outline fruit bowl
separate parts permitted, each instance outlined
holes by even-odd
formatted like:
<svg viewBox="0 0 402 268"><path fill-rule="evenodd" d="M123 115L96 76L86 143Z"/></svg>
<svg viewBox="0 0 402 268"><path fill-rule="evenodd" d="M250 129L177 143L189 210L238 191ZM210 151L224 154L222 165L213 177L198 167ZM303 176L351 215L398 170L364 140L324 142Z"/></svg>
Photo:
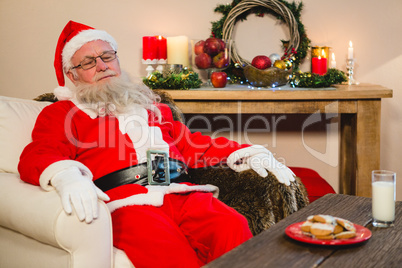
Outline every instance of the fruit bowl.
<svg viewBox="0 0 402 268"><path fill-rule="evenodd" d="M249 84L255 87L277 87L283 85L287 83L289 79L289 75L292 73L291 69L287 70L275 67L271 67L263 70L258 69L251 65L249 65L244 68L244 74Z"/></svg>
<svg viewBox="0 0 402 268"><path fill-rule="evenodd" d="M224 40L212 37L202 40L191 40L192 48L192 63L193 69L196 69L197 71L206 72L208 76L207 86L211 85L210 81L211 73L221 71L228 67L230 63L231 44L230 40Z"/></svg>

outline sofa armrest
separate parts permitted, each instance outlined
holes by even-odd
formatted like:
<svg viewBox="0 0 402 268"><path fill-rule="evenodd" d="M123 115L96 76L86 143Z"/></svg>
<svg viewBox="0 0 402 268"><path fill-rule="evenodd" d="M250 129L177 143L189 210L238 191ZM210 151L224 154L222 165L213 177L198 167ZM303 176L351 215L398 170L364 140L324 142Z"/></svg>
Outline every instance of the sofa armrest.
<svg viewBox="0 0 402 268"><path fill-rule="evenodd" d="M112 237L111 218L107 207L103 202L99 201L99 217L90 224L79 221L76 215L67 215L63 210L59 196L55 191L47 192L41 189L40 187L25 183L19 179L18 174L6 173L0 173L0 225L46 244L62 249L70 253L72 266L71 267L112 267Z"/></svg>

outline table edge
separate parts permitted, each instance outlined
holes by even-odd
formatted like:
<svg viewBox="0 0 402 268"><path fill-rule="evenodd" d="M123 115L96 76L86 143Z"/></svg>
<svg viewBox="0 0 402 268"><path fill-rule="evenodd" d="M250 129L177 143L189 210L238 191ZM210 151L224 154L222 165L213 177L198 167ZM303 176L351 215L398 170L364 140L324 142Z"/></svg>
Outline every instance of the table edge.
<svg viewBox="0 0 402 268"><path fill-rule="evenodd" d="M159 89L159 91L164 91L171 95L175 101L182 101L186 100L191 101L241 101L256 100L260 101L269 100L273 101L278 100L342 100L351 99L349 100L392 98L393 94L393 90L379 85L369 84L360 84L358 85L334 85L335 89L319 89L297 90L247 90L246 86L244 90L230 90L230 86L223 89L215 90L177 90Z"/></svg>

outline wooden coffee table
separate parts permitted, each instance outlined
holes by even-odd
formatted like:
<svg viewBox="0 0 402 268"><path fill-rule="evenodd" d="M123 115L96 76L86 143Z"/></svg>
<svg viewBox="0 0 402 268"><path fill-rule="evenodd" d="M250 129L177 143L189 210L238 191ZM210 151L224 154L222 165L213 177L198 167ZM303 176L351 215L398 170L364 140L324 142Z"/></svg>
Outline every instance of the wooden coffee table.
<svg viewBox="0 0 402 268"><path fill-rule="evenodd" d="M295 213L282 220L272 227L207 265L205 267L211 268L216 267L232 268L239 267L243 268L276 267L284 268L291 267L389 267L402 267L402 201L397 201L396 206L396 215L395 226L390 228L376 228L371 225L371 198L336 194L328 194ZM285 234L285 230L289 225L305 220L308 215L325 214L341 217L368 228L372 233L372 237L368 240L359 244L340 246L331 246L315 245L296 241L290 238Z"/></svg>

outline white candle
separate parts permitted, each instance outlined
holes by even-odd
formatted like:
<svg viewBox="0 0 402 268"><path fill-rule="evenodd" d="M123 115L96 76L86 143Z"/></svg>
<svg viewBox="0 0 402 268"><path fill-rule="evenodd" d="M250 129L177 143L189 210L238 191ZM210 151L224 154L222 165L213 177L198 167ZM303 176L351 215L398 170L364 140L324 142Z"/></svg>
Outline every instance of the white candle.
<svg viewBox="0 0 402 268"><path fill-rule="evenodd" d="M167 37L167 58L168 64L179 64L183 65L183 67L189 66L188 41L188 37L186 36L178 36L176 37Z"/></svg>
<svg viewBox="0 0 402 268"><path fill-rule="evenodd" d="M348 59L353 59L353 46L352 41L349 42L348 55Z"/></svg>
<svg viewBox="0 0 402 268"><path fill-rule="evenodd" d="M377 181L372 183L372 199L373 197L372 208L373 218L380 221L389 222L394 221L395 217L395 210L394 191L395 193L394 187L394 183L392 182L381 181Z"/></svg>
<svg viewBox="0 0 402 268"><path fill-rule="evenodd" d="M330 63L330 68L336 68L336 64L335 55L336 54L332 53L332 59Z"/></svg>

